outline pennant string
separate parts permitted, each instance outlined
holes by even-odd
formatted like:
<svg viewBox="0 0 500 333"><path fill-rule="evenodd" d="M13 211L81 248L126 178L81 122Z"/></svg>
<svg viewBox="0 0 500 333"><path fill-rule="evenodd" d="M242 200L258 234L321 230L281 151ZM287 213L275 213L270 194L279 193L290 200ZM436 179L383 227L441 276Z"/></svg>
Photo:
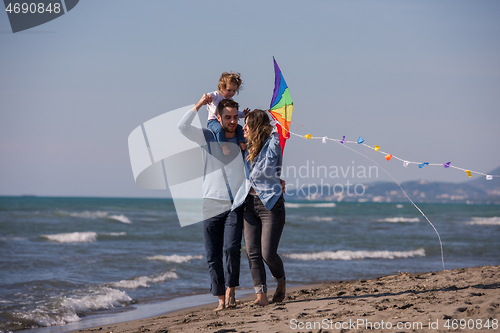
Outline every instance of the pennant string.
<svg viewBox="0 0 500 333"><path fill-rule="evenodd" d="M405 160L387 152L382 151L380 148L377 149L378 146L373 147L364 143L364 139L360 144L358 141L350 141L343 139L342 140L329 138L330 137L315 137L310 134L306 136L301 135L291 132L288 134L303 138L305 137L310 140L315 139L328 140L340 143L359 144L366 147L371 149L386 156L388 155L392 155L392 159L396 159L406 164L404 165L413 164L419 165L423 162L416 162ZM467 169L461 168L450 164L450 162L447 162L445 167L460 170L464 172L486 176L488 180L500 177L500 175L490 175L482 172L474 171ZM443 163L431 163L425 162L425 165L432 166L438 166L443 167ZM278 121L277 124L281 125Z"/></svg>

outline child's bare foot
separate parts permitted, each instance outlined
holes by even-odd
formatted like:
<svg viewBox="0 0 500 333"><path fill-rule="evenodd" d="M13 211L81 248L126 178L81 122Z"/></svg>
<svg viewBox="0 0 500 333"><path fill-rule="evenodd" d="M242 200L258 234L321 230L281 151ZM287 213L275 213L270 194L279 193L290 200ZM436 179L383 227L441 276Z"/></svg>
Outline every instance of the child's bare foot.
<svg viewBox="0 0 500 333"><path fill-rule="evenodd" d="M228 145L223 145L222 148L223 154L227 156L230 155L230 151L228 147L226 146Z"/></svg>
<svg viewBox="0 0 500 333"><path fill-rule="evenodd" d="M239 145L241 150L246 150L246 143L242 142L240 142Z"/></svg>

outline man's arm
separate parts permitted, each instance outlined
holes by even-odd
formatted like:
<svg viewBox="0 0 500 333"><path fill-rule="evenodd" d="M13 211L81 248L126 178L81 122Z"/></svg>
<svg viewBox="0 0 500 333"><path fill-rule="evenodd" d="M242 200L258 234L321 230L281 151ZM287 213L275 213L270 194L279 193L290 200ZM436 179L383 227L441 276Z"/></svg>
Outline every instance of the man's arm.
<svg viewBox="0 0 500 333"><path fill-rule="evenodd" d="M204 94L201 99L197 102L193 108L187 112L185 116L180 120L177 126L180 132L186 137L190 140L196 142L201 146L206 145L205 137L202 129L192 126L191 124L194 118L201 107L206 104L211 102L213 96L207 95L209 94Z"/></svg>

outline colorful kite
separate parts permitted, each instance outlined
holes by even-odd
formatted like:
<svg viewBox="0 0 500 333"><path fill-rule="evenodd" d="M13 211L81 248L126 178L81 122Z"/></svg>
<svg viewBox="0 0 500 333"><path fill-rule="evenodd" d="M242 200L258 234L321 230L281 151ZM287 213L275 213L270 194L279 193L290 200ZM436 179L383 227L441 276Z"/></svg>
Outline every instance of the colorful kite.
<svg viewBox="0 0 500 333"><path fill-rule="evenodd" d="M281 150L283 155L285 143L290 136L289 132L292 116L293 108L293 104L289 90L278 65L273 56L275 72L275 83L273 95L270 107L270 112L273 118L279 125L278 130L280 141Z"/></svg>

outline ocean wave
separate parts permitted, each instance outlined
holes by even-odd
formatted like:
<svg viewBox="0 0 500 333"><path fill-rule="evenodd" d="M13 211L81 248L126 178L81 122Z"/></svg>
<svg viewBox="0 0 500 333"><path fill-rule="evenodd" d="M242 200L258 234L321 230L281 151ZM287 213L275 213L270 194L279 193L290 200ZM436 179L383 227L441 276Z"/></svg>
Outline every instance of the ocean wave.
<svg viewBox="0 0 500 333"><path fill-rule="evenodd" d="M332 202L326 203L313 203L309 204L301 203L290 203L286 202L285 205L286 208L301 208L305 207L322 208L329 208L336 207L336 204Z"/></svg>
<svg viewBox="0 0 500 333"><path fill-rule="evenodd" d="M308 253L284 254L285 257L298 260L348 260L371 259L387 259L406 258L420 256L425 256L425 250L422 248L417 250L407 251L356 251L342 250L333 252L329 251Z"/></svg>
<svg viewBox="0 0 500 333"><path fill-rule="evenodd" d="M36 309L29 310L24 312L20 311L14 311L13 314L16 319L24 323L31 325L48 326L63 325L81 320L78 314L85 314L92 311L105 310L112 308L129 304L133 299L122 291L107 287L99 287L84 294L67 297L66 296L54 298L43 305L39 305Z"/></svg>
<svg viewBox="0 0 500 333"><path fill-rule="evenodd" d="M58 215L75 217L89 219L94 219L103 218L115 220L124 223L129 224L133 223L132 222L129 218L122 214L120 215L110 215L108 212L104 211L93 211L73 212L61 211L57 211L56 214Z"/></svg>
<svg viewBox="0 0 500 333"><path fill-rule="evenodd" d="M24 312L16 311L13 312L13 316L17 322L21 322L27 327L36 327L36 325L44 327L65 325L66 324L80 321L81 319L77 314L69 312L65 313L61 310L57 311L57 310L50 309L45 306L41 306L36 309Z"/></svg>
<svg viewBox="0 0 500 333"><path fill-rule="evenodd" d="M317 222L329 222L334 220L334 218L332 217L313 216L312 216L310 217L305 217L304 220L312 221Z"/></svg>
<svg viewBox="0 0 500 333"><path fill-rule="evenodd" d="M106 218L109 214L108 212L102 211L98 211L90 212L92 211L75 212L59 211L58 210L57 215L66 216L77 217L89 219Z"/></svg>
<svg viewBox="0 0 500 333"><path fill-rule="evenodd" d="M128 280L123 280L116 282L111 283L110 285L117 288L134 289L141 287L149 287L151 284L164 282L168 280L177 279L178 275L174 272L166 272L166 273L153 277L144 276L138 277Z"/></svg>
<svg viewBox="0 0 500 333"><path fill-rule="evenodd" d="M126 232L113 232L104 234L102 235L117 236L125 236L126 234Z"/></svg>
<svg viewBox="0 0 500 333"><path fill-rule="evenodd" d="M118 221L127 224L131 224L132 222L131 220L124 215L123 214L121 215L111 215L106 218L116 220Z"/></svg>
<svg viewBox="0 0 500 333"><path fill-rule="evenodd" d="M70 297L63 297L60 304L66 309L75 314L90 312L88 311L104 310L120 306L132 301L132 298L122 291L107 287L102 287L93 291L89 294L85 295Z"/></svg>
<svg viewBox="0 0 500 333"><path fill-rule="evenodd" d="M97 238L97 232L74 232L72 233L65 233L46 235L41 235L40 237L46 238L51 241L62 243L82 243L95 242Z"/></svg>
<svg viewBox="0 0 500 333"><path fill-rule="evenodd" d="M197 255L193 256L189 255L181 256L176 254L168 256L160 255L159 255L148 257L147 258L147 259L152 260L157 260L169 262L174 263L184 263L188 262L192 260L198 260L203 259L203 255Z"/></svg>
<svg viewBox="0 0 500 333"><path fill-rule="evenodd" d="M0 237L0 241L24 241L28 239L24 237L8 236L6 237Z"/></svg>
<svg viewBox="0 0 500 333"><path fill-rule="evenodd" d="M393 217L391 218L386 218L377 220L377 222L381 222L400 223L404 223L409 222L411 223L416 222L420 222L420 219L417 217L413 218L401 217Z"/></svg>
<svg viewBox="0 0 500 333"><path fill-rule="evenodd" d="M471 221L465 224L472 225L500 225L500 217L492 217L488 218L482 217L472 217L472 221Z"/></svg>

